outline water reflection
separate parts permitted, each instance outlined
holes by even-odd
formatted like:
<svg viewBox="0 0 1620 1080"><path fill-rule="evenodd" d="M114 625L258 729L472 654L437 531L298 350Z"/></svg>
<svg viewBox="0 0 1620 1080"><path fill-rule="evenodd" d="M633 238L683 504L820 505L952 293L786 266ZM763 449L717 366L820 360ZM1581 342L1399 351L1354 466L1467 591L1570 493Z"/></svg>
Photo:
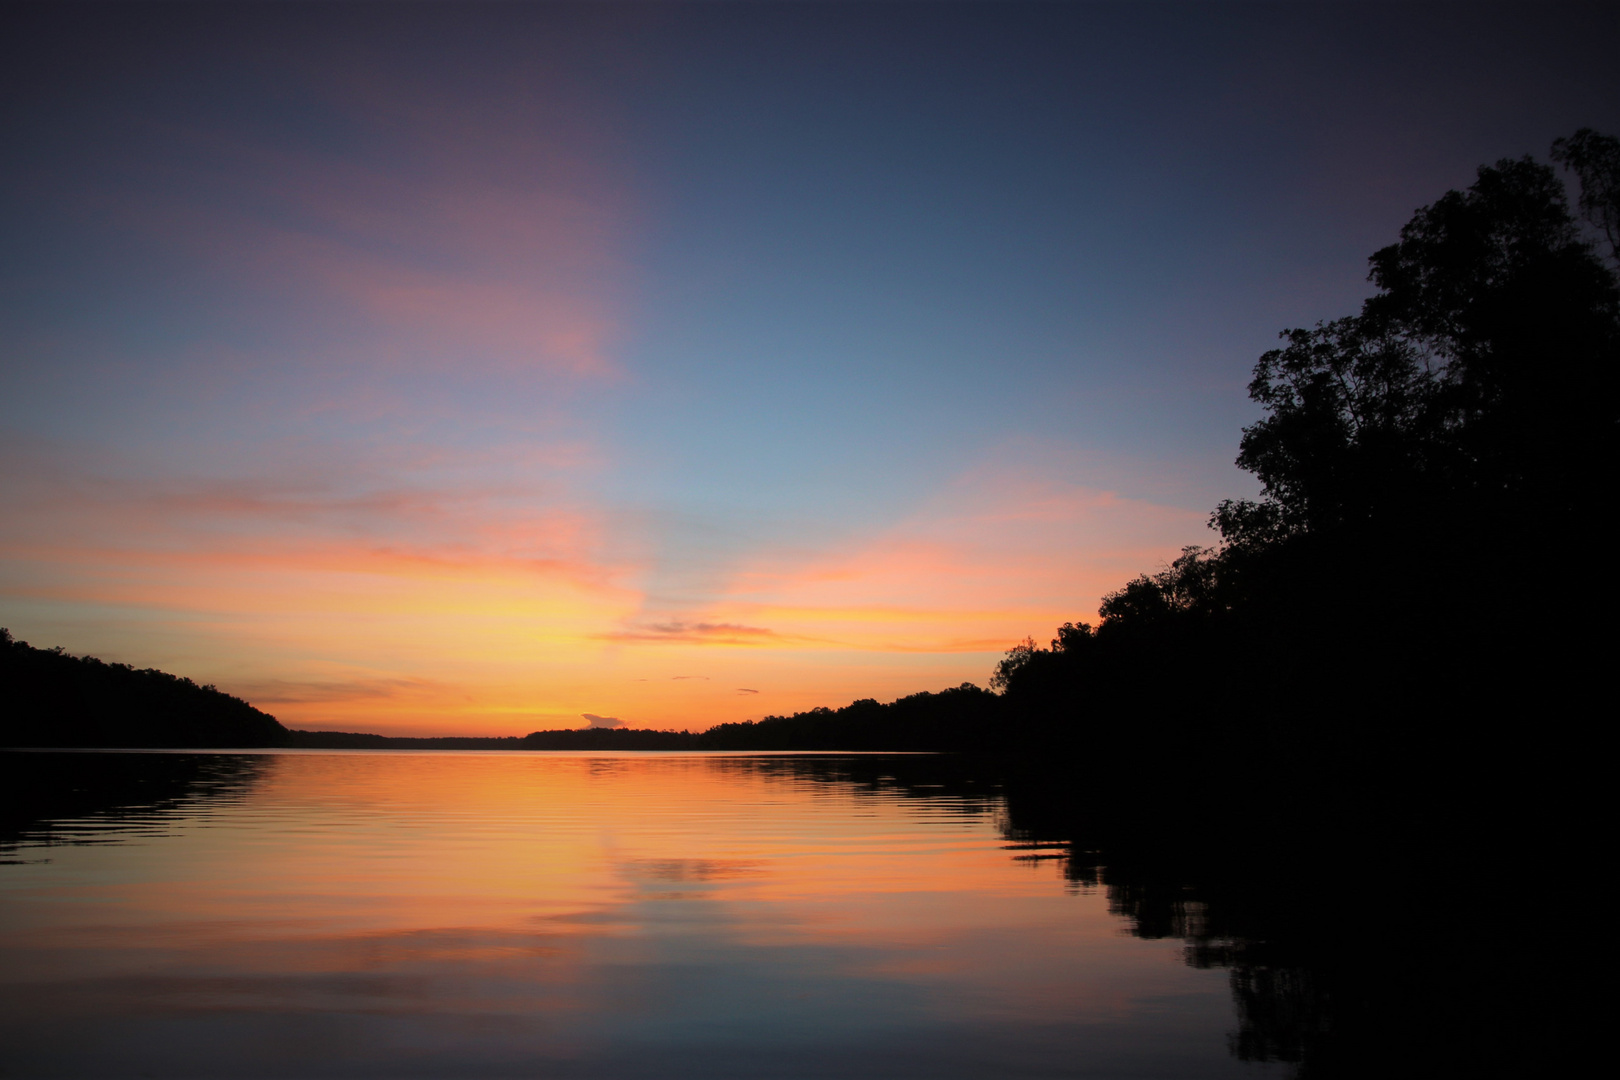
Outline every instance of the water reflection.
<svg viewBox="0 0 1620 1080"><path fill-rule="evenodd" d="M112 842L138 834L158 834L177 814L204 815L247 794L273 761L261 755L188 754L0 752L0 859L15 858L19 848Z"/></svg>
<svg viewBox="0 0 1620 1080"><path fill-rule="evenodd" d="M812 782L953 805L955 813L993 816L1009 859L1057 869L1073 893L1097 895L1139 940L1180 943L1182 961L1194 970L1226 972L1236 1018L1228 1049L1241 1062L1286 1064L1301 1077L1489 1075L1504 1068L1537 1074L1573 1052L1570 1018L1590 1010L1559 954L1580 955L1581 943L1553 946L1557 922L1531 923L1519 895L1483 871L1523 851L1565 871L1569 896L1594 895L1567 871L1587 863L1587 856L1561 832L1568 823L1538 803L1533 786L1520 802L1501 798L1504 783L1524 777L1414 775L1397 785L1375 775L1363 785L1345 777L1326 787L1309 772L1257 771L1239 778L1217 770L1183 769L1147 789L1080 761L981 760L944 756L778 759L768 769Z"/></svg>
<svg viewBox="0 0 1620 1080"><path fill-rule="evenodd" d="M1256 1072L1226 1052L1234 1017L1225 974L1183 964L1183 942L1124 936L1120 901L1105 873L1088 883L1074 840L1032 826L1017 778L946 759L531 755L513 754L6 755L8 771L123 777L96 802L88 789L8 828L15 865L0 868L0 1025L13 1075L831 1076L1205 1076ZM1187 921L1172 928L1198 943L1203 930Z"/></svg>

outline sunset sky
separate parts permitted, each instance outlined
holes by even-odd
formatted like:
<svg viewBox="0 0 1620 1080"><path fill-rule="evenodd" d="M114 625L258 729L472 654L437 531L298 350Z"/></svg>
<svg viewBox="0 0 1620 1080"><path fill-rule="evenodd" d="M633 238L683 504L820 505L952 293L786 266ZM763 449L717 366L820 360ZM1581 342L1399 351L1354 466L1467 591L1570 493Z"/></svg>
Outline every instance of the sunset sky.
<svg viewBox="0 0 1620 1080"><path fill-rule="evenodd" d="M21 639L216 682L295 727L419 734L510 734L596 722L681 728L984 681L1009 644L1094 615L1100 595L1199 542L1217 500L1256 491L1235 457L1251 365L1281 329L1349 313L1367 293L1366 258L1422 206L1496 158L1537 153L1581 126L1620 131L1620 7L1592 6L927 4L221 5L8 6L0 55L0 622Z"/></svg>

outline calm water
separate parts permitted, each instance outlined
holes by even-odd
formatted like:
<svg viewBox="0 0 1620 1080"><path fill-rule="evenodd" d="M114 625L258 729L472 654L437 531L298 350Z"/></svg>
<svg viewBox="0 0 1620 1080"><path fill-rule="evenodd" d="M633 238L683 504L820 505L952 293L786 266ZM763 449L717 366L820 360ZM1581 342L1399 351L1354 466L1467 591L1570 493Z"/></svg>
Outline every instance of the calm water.
<svg viewBox="0 0 1620 1080"><path fill-rule="evenodd" d="M858 778L826 759L763 756L295 752L268 754L6 754L41 793L47 813L13 821L0 877L0 1075L20 1076L930 1076L1265 1077L1281 1071L1236 1060L1227 1044L1238 1024L1226 972L1188 966L1182 940L1133 937L1104 894L1064 875L1056 852L1014 839L995 788L889 784L871 758Z"/></svg>

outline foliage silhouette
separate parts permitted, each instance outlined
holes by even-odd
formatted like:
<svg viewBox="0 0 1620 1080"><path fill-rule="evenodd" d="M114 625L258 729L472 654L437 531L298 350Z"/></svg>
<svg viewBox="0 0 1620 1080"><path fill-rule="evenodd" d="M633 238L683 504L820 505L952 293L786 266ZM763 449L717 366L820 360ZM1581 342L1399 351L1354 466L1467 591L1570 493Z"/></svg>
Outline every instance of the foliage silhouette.
<svg viewBox="0 0 1620 1080"><path fill-rule="evenodd" d="M1418 529L1452 536L1481 525L1534 525L1534 531L1579 524L1597 501L1593 485L1611 475L1615 445L1616 351L1620 341L1620 303L1614 276L1581 235L1554 170L1526 158L1481 168L1475 184L1418 211L1397 242L1373 255L1371 279L1379 288L1359 315L1284 335L1289 345L1262 356L1249 393L1270 415L1245 430L1238 463L1261 479L1265 495L1259 503L1223 503L1214 520L1228 544L1271 549L1303 534L1385 542Z"/></svg>
<svg viewBox="0 0 1620 1080"><path fill-rule="evenodd" d="M1552 159L1575 173L1581 188L1578 205L1584 217L1606 240L1611 260L1620 261L1620 139L1583 128L1572 136L1555 140L1552 149Z"/></svg>
<svg viewBox="0 0 1620 1080"><path fill-rule="evenodd" d="M262 747L282 745L288 733L275 718L220 690L154 669L144 669L66 654L62 649L38 649L13 639L9 631L0 627L0 747Z"/></svg>
<svg viewBox="0 0 1620 1080"><path fill-rule="evenodd" d="M696 748L717 750L957 750L993 748L1003 703L992 693L968 682L937 693L919 693L885 704L865 698L838 709L819 708L787 716L766 716L762 721L720 724L697 736Z"/></svg>
<svg viewBox="0 0 1620 1080"><path fill-rule="evenodd" d="M1584 565L1603 537L1620 433L1620 296L1615 275L1583 233L1554 170L1525 157L1480 168L1475 184L1419 210L1394 243L1370 259L1376 292L1357 315L1283 334L1285 345L1260 357L1249 391L1266 416L1244 430L1238 462L1262 481L1259 500L1224 502L1212 516L1223 546L1189 549L1162 573L1139 577L1105 599L1096 631L1067 625L1049 649L1014 646L995 676L1020 724L1040 732L1038 741L1144 751L1163 740L1218 746L1229 757L1370 767L1393 740L1410 759L1472 743L1461 729L1481 715L1570 704L1600 644L1582 616L1605 581L1565 591L1546 583L1591 579ZM1582 180L1581 208L1600 229L1613 227L1620 142L1585 130L1554 149ZM1534 599L1534 630L1507 633L1501 609ZM1095 718L1127 715L1143 717L1135 741L1101 731Z"/></svg>

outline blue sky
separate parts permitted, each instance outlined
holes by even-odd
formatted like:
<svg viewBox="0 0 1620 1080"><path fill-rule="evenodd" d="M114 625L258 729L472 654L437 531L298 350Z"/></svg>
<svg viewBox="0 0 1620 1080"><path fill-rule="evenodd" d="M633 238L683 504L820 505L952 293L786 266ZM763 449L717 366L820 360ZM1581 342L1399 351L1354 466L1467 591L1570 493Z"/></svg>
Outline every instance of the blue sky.
<svg viewBox="0 0 1620 1080"><path fill-rule="evenodd" d="M1252 363L1281 329L1349 313L1367 293L1366 260L1411 214L1490 160L1533 153L1581 126L1620 130L1619 17L1605 5L740 4L20 6L5 49L5 211L0 217L0 485L13 512L0 527L0 621L27 640L180 671L240 693L297 726L506 733L577 724L585 712L676 728L982 680L1004 647L1095 611L1101 593L1210 536L1202 523L1217 500L1255 490L1233 464Z"/></svg>

